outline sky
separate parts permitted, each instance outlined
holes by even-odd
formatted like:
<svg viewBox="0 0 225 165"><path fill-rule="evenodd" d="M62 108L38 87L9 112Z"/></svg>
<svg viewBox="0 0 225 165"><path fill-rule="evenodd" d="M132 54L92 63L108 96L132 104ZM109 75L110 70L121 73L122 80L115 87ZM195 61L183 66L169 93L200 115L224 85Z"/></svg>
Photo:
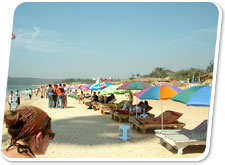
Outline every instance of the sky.
<svg viewBox="0 0 225 165"><path fill-rule="evenodd" d="M218 19L218 9L214 4L205 2L201 3L168 3L164 2L158 3L149 2L143 3L115 2L109 3L96 2L92 3L88 2L56 3L28 2L20 5L15 9L12 31L17 37L11 42L9 69L8 75L13 77L56 78L94 78L98 77L105 78L109 77L114 78L126 79L137 73L142 75L151 73L157 67L161 67L175 71L183 69L195 68L204 69L209 65L211 60L214 61Z"/></svg>

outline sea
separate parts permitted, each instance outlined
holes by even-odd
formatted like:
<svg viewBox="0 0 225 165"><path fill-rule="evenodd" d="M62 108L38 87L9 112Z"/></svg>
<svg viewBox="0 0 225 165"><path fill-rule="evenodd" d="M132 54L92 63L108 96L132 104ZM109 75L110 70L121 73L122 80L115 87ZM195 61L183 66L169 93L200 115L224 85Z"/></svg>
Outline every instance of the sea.
<svg viewBox="0 0 225 165"><path fill-rule="evenodd" d="M42 86L40 85L7 85L7 97L9 95L10 91L17 92L15 91L19 90L20 94L25 94L26 89L29 89L30 88L34 90L34 89L39 88Z"/></svg>

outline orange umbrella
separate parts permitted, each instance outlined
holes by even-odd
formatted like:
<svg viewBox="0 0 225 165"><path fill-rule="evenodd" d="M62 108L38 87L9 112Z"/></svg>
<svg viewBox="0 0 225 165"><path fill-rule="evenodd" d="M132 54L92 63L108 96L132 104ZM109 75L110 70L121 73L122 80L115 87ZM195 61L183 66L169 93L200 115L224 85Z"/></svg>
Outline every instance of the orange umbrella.
<svg viewBox="0 0 225 165"><path fill-rule="evenodd" d="M167 85L157 85L159 86L149 87L135 94L135 96L142 100L152 99L153 100L160 100L161 104L161 113L162 111L162 104L161 100L165 100L169 99L173 97L182 91L181 89L173 86ZM163 115L161 115L162 125L162 130L163 128Z"/></svg>

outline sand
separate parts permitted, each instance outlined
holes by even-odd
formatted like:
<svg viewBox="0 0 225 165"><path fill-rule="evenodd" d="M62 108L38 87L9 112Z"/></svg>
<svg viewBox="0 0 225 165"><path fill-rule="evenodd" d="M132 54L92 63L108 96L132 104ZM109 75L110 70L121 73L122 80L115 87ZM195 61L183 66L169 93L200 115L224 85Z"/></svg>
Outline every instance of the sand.
<svg viewBox="0 0 225 165"><path fill-rule="evenodd" d="M169 151L163 146L159 144L159 138L155 137L153 129L148 130L144 135L132 128L132 135L131 140L124 142L117 138L119 125L124 124L131 124L125 121L122 123L112 120L111 115L102 115L100 111L88 110L86 105L80 103L76 100L68 97L68 107L64 109L52 109L48 108L48 99L46 98L41 99L40 96L33 96L32 100L26 101L23 98L21 101L23 105L33 105L39 107L48 113L52 120L52 128L56 135L54 140L52 140L45 155L36 156L39 158L195 158L199 156L204 152L205 148L204 146L191 146L184 149L183 155L178 155L176 150ZM183 113L183 115L179 120L187 125L183 128L191 129L195 127L203 121L203 120L208 119L209 108L205 107L189 107L181 103L175 102L171 100L164 100L162 103L163 110L172 110ZM160 101L153 100L149 100L149 104L154 108L150 111L157 116L157 115L161 114L161 106ZM8 146L10 139L4 123L2 143L2 148L6 148ZM117 102L126 99L124 95L116 95ZM9 107L6 103L6 109ZM133 101L139 101L138 99Z"/></svg>

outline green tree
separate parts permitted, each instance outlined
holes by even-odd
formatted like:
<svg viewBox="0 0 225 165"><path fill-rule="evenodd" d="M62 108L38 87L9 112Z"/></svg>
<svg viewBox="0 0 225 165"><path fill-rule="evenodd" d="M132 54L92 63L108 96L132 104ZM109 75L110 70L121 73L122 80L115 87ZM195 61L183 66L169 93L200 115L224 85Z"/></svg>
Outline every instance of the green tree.
<svg viewBox="0 0 225 165"><path fill-rule="evenodd" d="M149 77L159 78L163 78L167 77L173 73L173 71L171 71L171 70L160 67L156 67L149 75Z"/></svg>
<svg viewBox="0 0 225 165"><path fill-rule="evenodd" d="M211 60L209 65L206 69L206 72L209 73L213 72L214 63L213 60Z"/></svg>
<svg viewBox="0 0 225 165"><path fill-rule="evenodd" d="M137 79L138 78L141 76L138 72L136 75Z"/></svg>
<svg viewBox="0 0 225 165"><path fill-rule="evenodd" d="M191 79L194 75L194 77L198 77L200 75L205 74L205 71L201 69L191 68L189 69L184 70L184 69L177 72L174 72L170 77L171 80L186 80L187 78Z"/></svg>

